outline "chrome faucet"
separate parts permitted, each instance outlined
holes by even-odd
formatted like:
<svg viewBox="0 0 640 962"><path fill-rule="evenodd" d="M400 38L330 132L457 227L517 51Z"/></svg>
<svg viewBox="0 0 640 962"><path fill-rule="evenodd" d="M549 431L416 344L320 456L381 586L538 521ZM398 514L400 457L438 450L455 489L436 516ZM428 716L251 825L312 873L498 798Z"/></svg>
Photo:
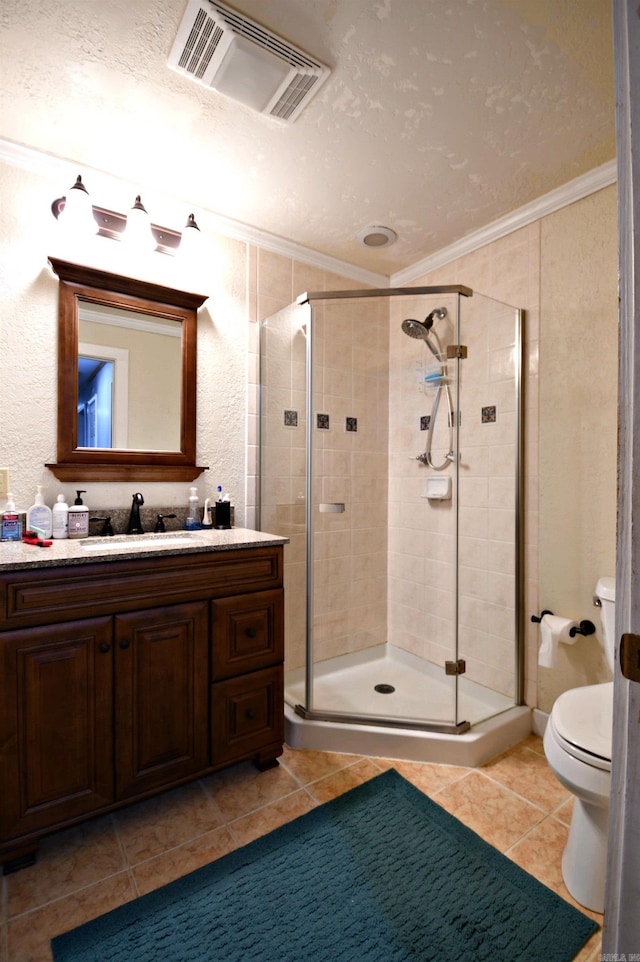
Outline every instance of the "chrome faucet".
<svg viewBox="0 0 640 962"><path fill-rule="evenodd" d="M144 499L141 493L138 492L133 495L133 499L127 531L127 534L140 534L144 533L140 517L140 506L144 504Z"/></svg>

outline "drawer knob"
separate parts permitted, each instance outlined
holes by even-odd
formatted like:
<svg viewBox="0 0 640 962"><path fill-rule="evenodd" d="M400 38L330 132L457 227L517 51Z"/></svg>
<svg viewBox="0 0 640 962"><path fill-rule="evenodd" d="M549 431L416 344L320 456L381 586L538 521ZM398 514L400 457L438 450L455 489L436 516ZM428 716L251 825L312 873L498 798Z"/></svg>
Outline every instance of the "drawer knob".
<svg viewBox="0 0 640 962"><path fill-rule="evenodd" d="M256 715L256 714L255 710L250 709L246 711L246 715L247 719L251 720L255 719Z"/></svg>
<svg viewBox="0 0 640 962"><path fill-rule="evenodd" d="M128 649L130 645L130 641L127 639L121 639L119 643L120 649L124 650Z"/></svg>
<svg viewBox="0 0 640 962"><path fill-rule="evenodd" d="M251 627L245 630L245 634L250 638L252 639L256 637L257 633L256 629Z"/></svg>
<svg viewBox="0 0 640 962"><path fill-rule="evenodd" d="M107 653L111 650L111 646L108 642L104 642L99 645L99 651L102 653Z"/></svg>

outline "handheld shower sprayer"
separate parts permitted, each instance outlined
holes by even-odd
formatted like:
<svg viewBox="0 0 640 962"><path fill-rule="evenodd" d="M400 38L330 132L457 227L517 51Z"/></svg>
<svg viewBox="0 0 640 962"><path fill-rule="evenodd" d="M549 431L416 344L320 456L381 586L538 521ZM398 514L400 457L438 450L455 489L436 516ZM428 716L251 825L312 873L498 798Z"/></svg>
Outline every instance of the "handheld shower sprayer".
<svg viewBox="0 0 640 962"><path fill-rule="evenodd" d="M437 378L437 384L428 431L426 449L424 453L418 456L417 460L435 470L442 470L455 460L453 422L454 424L452 399L447 377L446 365L443 359L442 345L433 327L434 320L446 317L448 312L444 306L431 311L423 322L410 318L404 320L401 325L402 331L410 337L423 340L440 366L440 373ZM449 441L449 451L445 454L443 462L439 464L434 463L432 456L432 450L435 425L442 394L447 402L447 414Z"/></svg>
<svg viewBox="0 0 640 962"><path fill-rule="evenodd" d="M434 347L429 338L429 335L433 326L434 320L444 318L447 314L447 309L443 307L435 309L428 314L424 321L420 321L410 318L404 320L401 326L404 333L413 338L424 340L431 351L437 357L439 352ZM433 336L435 337L435 331Z"/></svg>

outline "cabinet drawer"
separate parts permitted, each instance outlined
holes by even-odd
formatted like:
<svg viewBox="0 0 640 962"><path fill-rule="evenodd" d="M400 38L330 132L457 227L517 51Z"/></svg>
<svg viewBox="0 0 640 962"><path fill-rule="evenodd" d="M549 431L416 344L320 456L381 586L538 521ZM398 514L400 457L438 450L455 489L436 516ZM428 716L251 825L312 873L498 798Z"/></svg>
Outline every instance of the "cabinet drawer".
<svg viewBox="0 0 640 962"><path fill-rule="evenodd" d="M0 575L0 630L65 621L78 618L140 610L158 605L200 600L232 595L243 591L275 589L282 586L282 546L174 555L67 566L59 566L21 570Z"/></svg>
<svg viewBox="0 0 640 962"><path fill-rule="evenodd" d="M249 757L264 748L275 743L282 743L284 736L283 670L280 666L259 671L234 679L213 684L211 706L212 744L212 760L214 765Z"/></svg>
<svg viewBox="0 0 640 962"><path fill-rule="evenodd" d="M212 603L212 649L211 653L212 679L216 681L283 662L284 654L284 597L283 588L217 600Z"/></svg>

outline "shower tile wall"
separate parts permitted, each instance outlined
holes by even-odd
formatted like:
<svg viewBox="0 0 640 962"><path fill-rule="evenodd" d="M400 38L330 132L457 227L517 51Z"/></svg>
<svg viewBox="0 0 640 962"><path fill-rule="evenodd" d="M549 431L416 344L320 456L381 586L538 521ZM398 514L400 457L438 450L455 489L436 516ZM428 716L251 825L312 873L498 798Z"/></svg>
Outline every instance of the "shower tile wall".
<svg viewBox="0 0 640 962"><path fill-rule="evenodd" d="M525 702L533 706L537 705L537 662L538 634L536 625L529 622L529 614L540 610L538 594L538 548L539 538L538 479L539 395L538 372L540 300L540 248L541 222L537 221L528 226L411 281L415 285L463 283L475 290L525 310L523 377L524 409L524 509L525 573L524 596L526 650L525 655ZM481 611L483 602L477 601L477 612Z"/></svg>
<svg viewBox="0 0 640 962"><path fill-rule="evenodd" d="M334 302L315 302L316 367L313 419L318 414L328 414L329 428L313 427L316 442L317 502L345 502L344 514L318 514L316 505L315 569L316 587L314 598L316 661L386 641L387 457L387 308L368 301L366 309L358 300L344 307ZM271 340L273 368L262 376L278 378L278 394L264 392L270 399L263 426L267 442L263 475L269 478L262 491L262 527L291 538L285 549L286 633L286 669L303 667L305 659L305 627L306 559L304 532L305 448L306 421L303 334ZM249 263L252 321L278 314L274 324L288 327L292 309L288 307L301 292L359 288L355 281L303 265L282 256L254 250ZM258 380L259 325L252 324L249 367L249 470L258 464ZM257 491L249 476L248 505L257 503ZM285 411L297 411L297 427L285 422Z"/></svg>
<svg viewBox="0 0 640 962"><path fill-rule="evenodd" d="M388 388L388 307L384 301L363 299L317 301L314 305L314 409L329 416L329 429L314 427L315 463L315 534L314 653L316 662L386 642L387 528ZM318 503L344 503L344 513L318 513Z"/></svg>
<svg viewBox="0 0 640 962"><path fill-rule="evenodd" d="M390 382L389 573L388 594L389 616L388 642L441 666L455 655L455 593L456 587L455 498L440 502L431 502L423 497L426 478L436 473L416 460L426 447L425 418L431 415L434 391L424 385L424 374L436 361L422 340L408 337L401 330L402 319L409 317L421 320L434 308L447 307L447 317L435 325L444 342L452 343L457 309L457 297L403 297L391 299L389 304L390 348ZM435 425L436 434L432 451L435 463L440 463L447 451L449 438L446 406L443 401ZM451 466L441 473L453 477L455 469Z"/></svg>

